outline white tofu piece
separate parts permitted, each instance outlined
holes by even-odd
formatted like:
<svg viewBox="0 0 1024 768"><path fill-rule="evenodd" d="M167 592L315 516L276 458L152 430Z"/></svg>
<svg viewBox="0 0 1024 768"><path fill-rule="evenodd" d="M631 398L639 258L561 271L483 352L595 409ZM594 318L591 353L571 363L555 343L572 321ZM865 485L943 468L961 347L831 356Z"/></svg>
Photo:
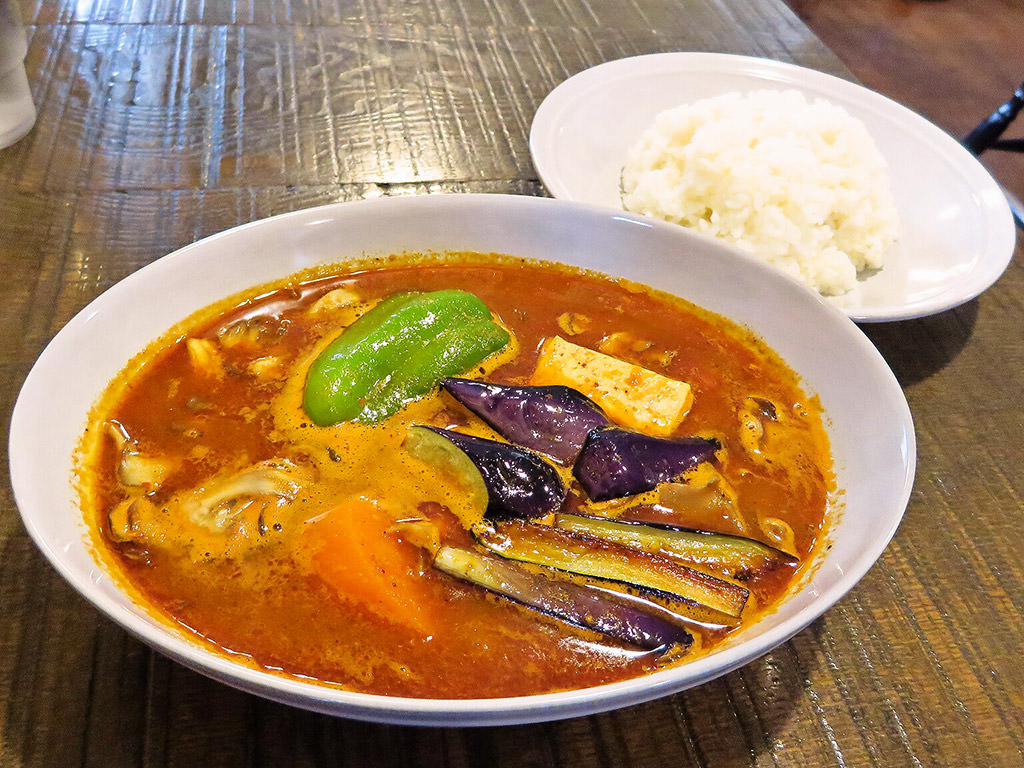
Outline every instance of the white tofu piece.
<svg viewBox="0 0 1024 768"><path fill-rule="evenodd" d="M578 390L593 399L615 423L657 436L667 436L673 433L692 406L693 396L689 383L672 379L642 367L570 342L557 336L545 339L531 383L537 385L565 385Z"/></svg>

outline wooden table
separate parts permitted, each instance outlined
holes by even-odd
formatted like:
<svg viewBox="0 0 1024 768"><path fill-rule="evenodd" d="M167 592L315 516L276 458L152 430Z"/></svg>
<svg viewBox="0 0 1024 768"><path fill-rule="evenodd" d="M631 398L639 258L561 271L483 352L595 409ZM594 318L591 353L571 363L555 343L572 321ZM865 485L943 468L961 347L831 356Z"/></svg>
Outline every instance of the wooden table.
<svg viewBox="0 0 1024 768"><path fill-rule="evenodd" d="M82 600L49 567L27 537L6 486L0 509L0 766L210 766L214 765L451 766L1016 766L1024 763L1024 471L1024 274L1017 246L1017 263L980 299L930 318L865 328L906 389L919 436L919 476L904 523L879 563L845 599L792 641L738 671L697 689L630 709L545 725L474 729L418 729L361 724L312 714L260 700L194 674L141 646ZM765 56L846 75L842 64L777 0L448 0L273 0L140 0L131 3L21 0L30 35L28 71L40 116L32 134L0 155L0 390L7 415L23 379L45 342L86 303L125 275L184 244L241 222L316 204L367 197L457 191L544 195L529 158L527 136L534 109L555 85L580 70L619 57L668 50L706 50Z"/></svg>

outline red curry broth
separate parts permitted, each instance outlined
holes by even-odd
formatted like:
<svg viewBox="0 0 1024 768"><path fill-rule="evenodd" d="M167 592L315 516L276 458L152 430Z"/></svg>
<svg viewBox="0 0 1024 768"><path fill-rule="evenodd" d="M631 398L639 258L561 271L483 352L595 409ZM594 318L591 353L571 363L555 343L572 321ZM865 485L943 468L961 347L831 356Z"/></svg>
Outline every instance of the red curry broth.
<svg viewBox="0 0 1024 768"><path fill-rule="evenodd" d="M666 660L550 618L437 572L390 527L376 532L386 546L405 553L388 562L395 590L358 586L359 596L345 595L345 565L326 566L325 544L354 518L345 511L374 505L388 519L429 518L453 544L473 546L460 521L458 488L443 490L444 480L406 457L400 442L408 427L423 422L493 435L446 395L431 394L377 427L314 427L301 411L300 388L310 361L348 318L310 316L314 300L337 287L349 287L368 303L399 291L462 288L480 297L518 340L518 355L487 374L488 381L525 383L544 339L557 334L692 384L695 402L677 433L716 436L726 447L722 474L736 495L736 525L763 539L761 523L767 517L784 520L792 530L795 549L805 560L824 522L831 484L830 460L820 415L789 369L760 342L731 324L676 299L626 283L568 269L467 255L465 261L394 266L296 283L215 312L183 335L208 340L220 363L212 373L198 368L180 333L146 353L127 384L113 386L93 414L94 450L84 452L84 493L103 547L126 580L166 616L220 649L248 657L257 666L362 691L408 696L458 698L520 695L596 685L643 674ZM315 478L279 514L247 522L238 544L226 544L213 534L175 533L174 513L193 488L209 486L209 478L267 460L286 460L303 469L313 464ZM167 458L171 471L147 496L152 520L144 538L127 538L116 532L112 510L129 495L118 478L119 446L103 434L112 419L119 423L143 455ZM791 426L758 456L742 445L741 413L751 395L772 402ZM744 625L782 596L796 569L782 568L746 583L754 595ZM645 503L634 514L679 523L678 513ZM728 632L694 628L705 651ZM249 335L233 344L224 329L245 318ZM392 599L403 584L412 585L414 600ZM340 559L364 557L365 551L348 549Z"/></svg>

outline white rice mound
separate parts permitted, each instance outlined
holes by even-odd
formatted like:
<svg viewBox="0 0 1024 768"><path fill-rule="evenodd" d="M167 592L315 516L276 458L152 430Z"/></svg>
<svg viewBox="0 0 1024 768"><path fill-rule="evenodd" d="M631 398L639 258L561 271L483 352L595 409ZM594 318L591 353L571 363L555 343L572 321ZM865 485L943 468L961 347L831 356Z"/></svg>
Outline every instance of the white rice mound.
<svg viewBox="0 0 1024 768"><path fill-rule="evenodd" d="M863 124L842 108L819 99L809 103L800 92L764 90L747 94L729 93L663 111L628 154L622 175L622 202L627 210L670 221L721 239L758 256L827 295L843 294L856 287L858 271L882 269L886 251L896 239L897 215L883 158Z"/></svg>

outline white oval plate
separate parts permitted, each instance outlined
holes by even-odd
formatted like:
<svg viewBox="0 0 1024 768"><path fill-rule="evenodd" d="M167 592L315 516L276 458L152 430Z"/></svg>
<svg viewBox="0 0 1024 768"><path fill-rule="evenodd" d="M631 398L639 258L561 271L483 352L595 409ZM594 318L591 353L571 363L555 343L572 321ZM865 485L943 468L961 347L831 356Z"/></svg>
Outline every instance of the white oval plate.
<svg viewBox="0 0 1024 768"><path fill-rule="evenodd" d="M828 299L858 322L892 321L928 315L957 306L984 291L1002 274L1012 257L1015 244L1015 229L1007 199L985 168L953 138L923 118L882 95L836 77L793 65L771 60L725 54L680 52L648 55L612 61L581 72L556 87L539 106L531 128L530 149L540 178L553 197L621 208L618 178L628 151L661 110L730 91L746 92L768 88L801 90L808 98L825 98L863 121L888 163L900 221L899 240L888 255L886 268L863 280L847 295Z"/></svg>
<svg viewBox="0 0 1024 768"><path fill-rule="evenodd" d="M757 658L805 627L853 587L880 555L900 522L911 491L915 462L915 439L909 410L900 386L876 349L853 323L802 286L744 254L675 226L597 207L543 198L490 195L442 195L368 200L309 209L245 225L198 242L154 262L115 285L75 316L48 345L25 380L12 416L9 447L11 483L25 526L45 556L74 588L125 629L179 662L230 685L279 701L322 712L380 722L447 726L513 724L578 716L638 703L703 683ZM469 700L429 700L354 693L260 670L209 650L184 631L154 617L124 591L95 554L72 481L73 455L93 404L111 379L149 342L192 313L236 292L318 265L393 253L448 250L506 253L533 259L554 259L660 287L752 328L798 372L809 395L817 394L825 412L841 497L829 529L829 547L818 547L814 567L779 608L736 635L734 641L693 662L628 681L586 689L524 697Z"/></svg>

